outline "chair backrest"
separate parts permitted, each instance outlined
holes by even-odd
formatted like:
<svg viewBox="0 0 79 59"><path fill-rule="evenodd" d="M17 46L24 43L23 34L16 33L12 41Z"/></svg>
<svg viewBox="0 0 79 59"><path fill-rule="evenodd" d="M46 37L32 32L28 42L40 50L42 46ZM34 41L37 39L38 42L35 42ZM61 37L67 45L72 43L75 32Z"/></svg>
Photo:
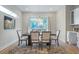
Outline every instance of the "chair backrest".
<svg viewBox="0 0 79 59"><path fill-rule="evenodd" d="M42 41L50 41L50 37L51 33L50 31L43 31L42 34Z"/></svg>
<svg viewBox="0 0 79 59"><path fill-rule="evenodd" d="M17 30L17 34L19 39L19 41L22 35L22 31L21 30Z"/></svg>
<svg viewBox="0 0 79 59"><path fill-rule="evenodd" d="M31 31L30 35L31 33L31 41L33 42L34 41L38 41L39 39L39 32L37 31Z"/></svg>
<svg viewBox="0 0 79 59"><path fill-rule="evenodd" d="M57 39L58 39L60 34L60 30L57 30L56 33Z"/></svg>
<svg viewBox="0 0 79 59"><path fill-rule="evenodd" d="M77 42L77 33L75 32L69 32L69 43L72 44L76 44Z"/></svg>

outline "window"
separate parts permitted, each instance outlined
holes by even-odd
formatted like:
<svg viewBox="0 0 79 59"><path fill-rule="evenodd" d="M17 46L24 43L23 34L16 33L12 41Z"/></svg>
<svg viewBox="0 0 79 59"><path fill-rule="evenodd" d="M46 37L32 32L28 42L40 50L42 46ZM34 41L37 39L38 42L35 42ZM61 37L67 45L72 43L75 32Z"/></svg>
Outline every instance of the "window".
<svg viewBox="0 0 79 59"><path fill-rule="evenodd" d="M33 16L31 18L30 16L29 23L29 27L28 28L29 32L33 30L45 31L48 30L48 17L42 16L39 17Z"/></svg>

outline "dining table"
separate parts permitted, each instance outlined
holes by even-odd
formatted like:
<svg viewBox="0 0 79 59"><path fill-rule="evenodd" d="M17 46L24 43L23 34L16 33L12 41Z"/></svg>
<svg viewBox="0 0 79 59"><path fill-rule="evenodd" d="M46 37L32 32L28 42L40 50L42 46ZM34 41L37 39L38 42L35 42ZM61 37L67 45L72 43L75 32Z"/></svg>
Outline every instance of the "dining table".
<svg viewBox="0 0 79 59"><path fill-rule="evenodd" d="M31 46L31 36L28 32L27 34L22 34L22 36L28 36L28 46ZM40 39L41 41L42 34L41 32L39 37ZM56 34L51 33L51 36L55 36ZM48 46L50 43L47 43Z"/></svg>

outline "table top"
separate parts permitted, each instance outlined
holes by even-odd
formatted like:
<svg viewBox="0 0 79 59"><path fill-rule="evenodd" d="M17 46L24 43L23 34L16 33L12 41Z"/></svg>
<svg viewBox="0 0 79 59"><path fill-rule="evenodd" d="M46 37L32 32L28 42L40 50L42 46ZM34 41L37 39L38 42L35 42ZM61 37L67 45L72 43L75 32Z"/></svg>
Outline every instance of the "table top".
<svg viewBox="0 0 79 59"><path fill-rule="evenodd" d="M29 36L31 34L22 34L22 36ZM52 33L51 36L55 36L57 35ZM43 33L39 34L42 35L42 34Z"/></svg>
<svg viewBox="0 0 79 59"><path fill-rule="evenodd" d="M52 36L56 36L56 34L51 33Z"/></svg>
<svg viewBox="0 0 79 59"><path fill-rule="evenodd" d="M22 36L29 36L31 34L22 34Z"/></svg>

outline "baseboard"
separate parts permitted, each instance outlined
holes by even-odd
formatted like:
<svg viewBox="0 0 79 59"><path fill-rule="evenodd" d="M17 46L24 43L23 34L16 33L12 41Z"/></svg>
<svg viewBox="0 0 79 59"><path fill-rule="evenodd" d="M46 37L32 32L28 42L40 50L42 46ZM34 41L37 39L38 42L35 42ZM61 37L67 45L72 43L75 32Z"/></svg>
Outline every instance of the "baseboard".
<svg viewBox="0 0 79 59"><path fill-rule="evenodd" d="M18 41L16 40L8 44L1 48L0 47L0 51L10 46L16 42Z"/></svg>

